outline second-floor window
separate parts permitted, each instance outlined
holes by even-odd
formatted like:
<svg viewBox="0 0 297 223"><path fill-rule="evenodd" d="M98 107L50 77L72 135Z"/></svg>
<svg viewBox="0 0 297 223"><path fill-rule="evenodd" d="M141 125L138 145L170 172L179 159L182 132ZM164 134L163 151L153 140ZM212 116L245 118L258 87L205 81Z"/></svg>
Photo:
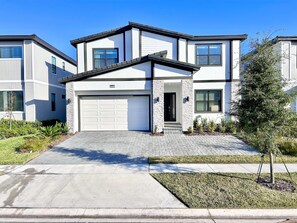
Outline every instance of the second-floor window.
<svg viewBox="0 0 297 223"><path fill-rule="evenodd" d="M100 68L113 64L118 63L118 49L116 48L114 49L93 49L93 55L94 61L93 59L94 68Z"/></svg>
<svg viewBox="0 0 297 223"><path fill-rule="evenodd" d="M52 73L56 74L56 58L52 56L52 60L51 71Z"/></svg>
<svg viewBox="0 0 297 223"><path fill-rule="evenodd" d="M0 47L0 58L22 58L22 47Z"/></svg>
<svg viewBox="0 0 297 223"><path fill-rule="evenodd" d="M196 64L200 66L206 66L221 65L222 63L222 45L220 44L198 44L200 45L196 45Z"/></svg>

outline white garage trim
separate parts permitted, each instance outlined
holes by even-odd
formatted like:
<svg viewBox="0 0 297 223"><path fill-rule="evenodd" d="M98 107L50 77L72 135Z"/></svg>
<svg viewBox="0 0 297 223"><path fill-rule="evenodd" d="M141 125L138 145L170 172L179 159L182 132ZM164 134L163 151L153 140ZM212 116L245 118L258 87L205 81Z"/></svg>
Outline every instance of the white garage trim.
<svg viewBox="0 0 297 223"><path fill-rule="evenodd" d="M79 111L78 121L79 125L79 131L99 131L120 130L149 131L151 130L150 109L150 95L102 95L98 96L94 95L89 95L87 96L79 96L79 101L78 105Z"/></svg>

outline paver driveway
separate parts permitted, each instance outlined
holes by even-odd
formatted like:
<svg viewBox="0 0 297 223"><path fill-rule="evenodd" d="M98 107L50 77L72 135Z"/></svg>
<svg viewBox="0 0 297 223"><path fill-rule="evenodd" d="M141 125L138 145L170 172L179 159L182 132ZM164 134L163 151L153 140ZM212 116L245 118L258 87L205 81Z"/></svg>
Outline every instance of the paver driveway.
<svg viewBox="0 0 297 223"><path fill-rule="evenodd" d="M114 131L112 132L81 132L54 148L44 153L29 163L34 164L78 164L87 163L106 164L127 163L146 164L148 156L165 156L200 155L248 155L257 154L256 150L235 137L230 135L222 136L188 136L180 134L170 134L162 136L150 136L149 133L141 132Z"/></svg>

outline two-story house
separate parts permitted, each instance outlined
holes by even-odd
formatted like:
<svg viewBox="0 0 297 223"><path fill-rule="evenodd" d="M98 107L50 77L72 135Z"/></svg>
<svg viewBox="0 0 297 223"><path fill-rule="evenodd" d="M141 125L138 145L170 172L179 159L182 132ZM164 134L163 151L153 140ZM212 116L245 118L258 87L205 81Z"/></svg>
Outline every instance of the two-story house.
<svg viewBox="0 0 297 223"><path fill-rule="evenodd" d="M65 122L66 116L66 97L65 86L59 82L59 78L65 77L76 73L76 61L66 55L35 35L0 35L0 119L9 116L17 120L26 120L31 121L57 119Z"/></svg>
<svg viewBox="0 0 297 223"><path fill-rule="evenodd" d="M73 40L70 42L77 50L78 74L63 78L59 81L66 84L67 112L67 122L72 131L117 130L131 130L162 131L165 123L180 123L183 132L193 125L193 120L199 116L217 121L228 116L230 109L230 103L235 97L235 93L239 82L240 60L240 42L246 39L248 35L227 35L195 36L162 29L132 22L126 26Z"/></svg>
<svg viewBox="0 0 297 223"><path fill-rule="evenodd" d="M281 57L280 63L279 63L281 74L283 78L287 83L285 90L287 92L297 91L297 36L277 36L274 40L275 44L276 42L276 47L277 51ZM297 112L297 98L291 105L291 109Z"/></svg>

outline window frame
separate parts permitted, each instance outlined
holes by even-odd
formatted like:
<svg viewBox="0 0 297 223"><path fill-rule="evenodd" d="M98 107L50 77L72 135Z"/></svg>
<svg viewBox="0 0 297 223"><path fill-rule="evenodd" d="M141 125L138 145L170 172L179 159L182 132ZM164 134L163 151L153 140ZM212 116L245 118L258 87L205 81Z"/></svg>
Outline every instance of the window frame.
<svg viewBox="0 0 297 223"><path fill-rule="evenodd" d="M6 92L7 98L6 98L6 102L9 103L9 99L8 96L9 92L21 92L22 94L21 93L22 97L21 110L13 110L10 112L24 112L24 91L22 90L0 90L0 92ZM3 110L0 110L0 113L6 112L8 112L4 110L5 107L3 106ZM3 100L3 104L4 102L5 100Z"/></svg>
<svg viewBox="0 0 297 223"><path fill-rule="evenodd" d="M223 106L223 89L195 89L194 92L195 95L194 100L195 98L194 105L194 110L195 114L202 113L222 113L224 109ZM199 91L206 91L208 92L207 97L207 108L209 108L209 91L219 91L221 96L220 102L220 106L221 110L217 111L218 112L206 111L197 111L197 107L196 104L197 100L197 96L196 92Z"/></svg>
<svg viewBox="0 0 297 223"><path fill-rule="evenodd" d="M65 63L66 62L62 61L62 68L64 72L66 70L65 66L66 67Z"/></svg>
<svg viewBox="0 0 297 223"><path fill-rule="evenodd" d="M51 99L50 97L51 107L51 111L56 111L56 94L55 93L51 93ZM53 99L55 100L52 100Z"/></svg>
<svg viewBox="0 0 297 223"><path fill-rule="evenodd" d="M95 59L99 59L97 58L95 58L94 55L95 50L105 50L105 56L106 54L106 50L116 50L117 52L117 62L115 63L119 63L119 48L94 48L92 49L93 65L93 69L102 69L100 68L95 68ZM105 65L106 63L106 57L105 59Z"/></svg>
<svg viewBox="0 0 297 223"><path fill-rule="evenodd" d="M23 57L23 47L21 46L15 45L17 46L6 45L8 46L4 45L1 45L0 48L0 59L22 59ZM10 57L1 57L1 49L3 48L9 48L9 51ZM12 57L13 53L13 48L20 48L21 50L21 56L19 57Z"/></svg>
<svg viewBox="0 0 297 223"><path fill-rule="evenodd" d="M57 65L56 67L57 62L56 57L52 56L51 59L52 59L51 62L51 73L53 74L57 74ZM55 65L53 62L53 58L55 61Z"/></svg>
<svg viewBox="0 0 297 223"><path fill-rule="evenodd" d="M222 59L223 61L222 50L223 52L222 47L223 44L221 43L198 43L200 44L195 44L195 64L201 67L207 67L218 66L222 66L223 62ZM208 60L208 64L201 64L203 65L199 64L198 65L198 61L197 59L199 55L197 54L197 50L198 46L202 46L200 45L208 45L208 54L203 56L206 56L207 56ZM220 45L220 54L210 54L210 50L209 46L211 45ZM209 64L209 60L210 56L217 56L219 55L220 57L220 64ZM202 56L204 55L200 55Z"/></svg>

